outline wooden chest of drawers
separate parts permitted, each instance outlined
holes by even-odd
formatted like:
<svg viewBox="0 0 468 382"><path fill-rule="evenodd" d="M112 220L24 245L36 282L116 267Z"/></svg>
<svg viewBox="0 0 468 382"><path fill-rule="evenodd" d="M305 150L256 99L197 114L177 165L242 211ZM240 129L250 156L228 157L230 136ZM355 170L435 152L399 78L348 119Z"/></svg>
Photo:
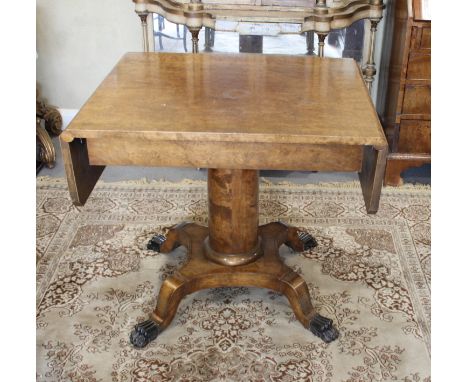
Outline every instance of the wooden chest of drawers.
<svg viewBox="0 0 468 382"><path fill-rule="evenodd" d="M431 142L431 24L427 0L397 0L393 3L394 9L389 8L385 40L392 42L388 52L390 56L388 72L388 82L384 110L382 114L382 120L389 143L390 151L387 162L385 185L398 185L402 183L401 172L410 167L416 167L430 162Z"/></svg>

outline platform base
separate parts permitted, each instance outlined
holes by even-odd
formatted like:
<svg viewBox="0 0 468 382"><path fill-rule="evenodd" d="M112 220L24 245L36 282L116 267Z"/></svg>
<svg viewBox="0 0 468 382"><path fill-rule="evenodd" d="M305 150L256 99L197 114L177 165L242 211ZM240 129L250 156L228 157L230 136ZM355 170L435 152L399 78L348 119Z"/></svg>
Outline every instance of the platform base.
<svg viewBox="0 0 468 382"><path fill-rule="evenodd" d="M223 287L255 287L268 288L284 294L288 299L297 319L306 328L326 342L330 342L338 337L338 332L333 326L331 320L321 316L316 312L311 304L309 291L305 280L285 264L279 255L280 245L285 244L295 251L300 252L314 247L317 243L309 234L280 222L274 222L259 227L259 233L263 255L253 262L244 265L234 266L219 265L205 256L203 243L208 235L208 228L192 223L182 223L171 228L165 237L157 236L150 241L151 247L167 254L180 245L187 247L187 261L181 268L163 282L160 290L156 307L149 320L136 326L131 336L131 342L137 347L144 347L172 322L180 302L185 296L201 289Z"/></svg>

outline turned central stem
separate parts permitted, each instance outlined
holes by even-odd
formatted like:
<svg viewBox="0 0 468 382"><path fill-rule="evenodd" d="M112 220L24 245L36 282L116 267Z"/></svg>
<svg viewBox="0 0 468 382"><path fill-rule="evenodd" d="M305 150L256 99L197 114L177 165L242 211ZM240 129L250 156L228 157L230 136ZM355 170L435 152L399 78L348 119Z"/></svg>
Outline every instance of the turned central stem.
<svg viewBox="0 0 468 382"><path fill-rule="evenodd" d="M205 255L214 261L226 265L239 265L248 263L260 256L258 232L258 190L259 184L257 170L208 169L208 178L209 221L208 223L209 235L205 245Z"/></svg>

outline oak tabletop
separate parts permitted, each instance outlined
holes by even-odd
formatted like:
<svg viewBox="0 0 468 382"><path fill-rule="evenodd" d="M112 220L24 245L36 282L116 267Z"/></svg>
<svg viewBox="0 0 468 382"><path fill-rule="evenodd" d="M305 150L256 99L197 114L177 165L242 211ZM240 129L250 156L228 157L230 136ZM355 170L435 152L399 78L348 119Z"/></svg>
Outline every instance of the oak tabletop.
<svg viewBox="0 0 468 382"><path fill-rule="evenodd" d="M299 56L247 54L220 54L126 53L85 104L63 134L61 138L68 142L76 138L132 137L157 139L169 141L187 140L199 141L325 144L387 146L386 139L356 62L352 59L339 59Z"/></svg>

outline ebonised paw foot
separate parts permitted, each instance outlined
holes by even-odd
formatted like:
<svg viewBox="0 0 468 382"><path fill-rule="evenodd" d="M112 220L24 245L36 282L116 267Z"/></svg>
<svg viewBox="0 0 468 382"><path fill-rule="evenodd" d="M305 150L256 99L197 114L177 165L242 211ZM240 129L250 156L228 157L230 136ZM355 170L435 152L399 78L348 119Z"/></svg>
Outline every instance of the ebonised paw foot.
<svg viewBox="0 0 468 382"><path fill-rule="evenodd" d="M301 252L306 251L315 247L318 245L316 240L309 233L305 231L299 231L296 229L294 229L290 232L288 232L288 239L285 243L288 247L297 252Z"/></svg>
<svg viewBox="0 0 468 382"><path fill-rule="evenodd" d="M130 335L130 342L137 348L142 348L147 345L157 337L160 331L159 327L153 320L147 320L143 322L136 325Z"/></svg>
<svg viewBox="0 0 468 382"><path fill-rule="evenodd" d="M299 239L303 244L304 248L304 251L311 249L317 246L318 244L314 237L313 237L308 233L304 231L302 231L298 233Z"/></svg>
<svg viewBox="0 0 468 382"><path fill-rule="evenodd" d="M338 338L339 334L337 330L333 325L333 320L329 319L318 314L316 314L313 318L310 323L310 329L312 333L322 339L324 342L329 343L333 341Z"/></svg>
<svg viewBox="0 0 468 382"><path fill-rule="evenodd" d="M147 249L152 250L158 252L160 252L162 244L166 241L166 237L164 235L158 234L151 238L147 245Z"/></svg>

